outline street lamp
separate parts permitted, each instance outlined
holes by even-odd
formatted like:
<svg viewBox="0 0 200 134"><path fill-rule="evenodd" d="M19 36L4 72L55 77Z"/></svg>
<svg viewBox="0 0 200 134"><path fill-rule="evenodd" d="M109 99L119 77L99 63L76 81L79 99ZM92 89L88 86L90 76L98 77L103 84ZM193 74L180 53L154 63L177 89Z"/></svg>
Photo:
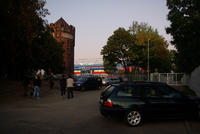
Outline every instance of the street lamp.
<svg viewBox="0 0 200 134"><path fill-rule="evenodd" d="M147 69L148 73L148 81L150 81L149 76L149 40L151 39L148 39L148 65Z"/></svg>

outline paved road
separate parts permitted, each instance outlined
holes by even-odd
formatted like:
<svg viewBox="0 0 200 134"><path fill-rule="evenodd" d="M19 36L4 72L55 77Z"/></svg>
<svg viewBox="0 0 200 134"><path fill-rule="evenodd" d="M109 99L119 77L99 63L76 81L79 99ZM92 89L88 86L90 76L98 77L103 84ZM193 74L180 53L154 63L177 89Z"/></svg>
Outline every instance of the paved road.
<svg viewBox="0 0 200 134"><path fill-rule="evenodd" d="M106 118L102 117L99 113L98 106L99 95L101 90L88 91L80 92L75 92L75 98L70 100L62 98L59 92L55 90L51 90L43 89L40 101L30 98L25 98L20 95L20 93L13 96L1 96L0 101L0 134L65 134L118 134L200 134L200 122L188 121L181 120L155 121L146 121L142 126L138 127L129 127L123 122L117 119Z"/></svg>

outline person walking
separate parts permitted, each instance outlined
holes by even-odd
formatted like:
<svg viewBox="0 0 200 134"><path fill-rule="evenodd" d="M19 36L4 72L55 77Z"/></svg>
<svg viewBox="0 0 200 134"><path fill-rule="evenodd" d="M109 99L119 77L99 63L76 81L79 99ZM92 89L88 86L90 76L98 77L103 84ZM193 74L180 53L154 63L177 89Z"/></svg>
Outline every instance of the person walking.
<svg viewBox="0 0 200 134"><path fill-rule="evenodd" d="M66 80L65 75L62 75L62 78L60 80L60 84L61 92L61 96L65 97L66 87Z"/></svg>
<svg viewBox="0 0 200 134"><path fill-rule="evenodd" d="M33 96L37 98L38 100L40 98L40 94L41 80L39 74L37 77L36 75L36 79L35 77L33 84L34 84L34 91Z"/></svg>
<svg viewBox="0 0 200 134"><path fill-rule="evenodd" d="M68 98L69 100L71 96L72 99L74 96L73 95L74 81L71 76L72 75L69 75L67 81L67 88L68 94Z"/></svg>

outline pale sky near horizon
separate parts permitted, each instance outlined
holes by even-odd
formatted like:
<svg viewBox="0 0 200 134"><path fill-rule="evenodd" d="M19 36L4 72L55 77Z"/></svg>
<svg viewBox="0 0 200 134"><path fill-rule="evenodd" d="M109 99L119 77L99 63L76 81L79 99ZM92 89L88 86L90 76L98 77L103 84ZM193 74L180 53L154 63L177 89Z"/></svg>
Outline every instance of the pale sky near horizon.
<svg viewBox="0 0 200 134"><path fill-rule="evenodd" d="M166 4L166 0L46 0L46 4L45 8L49 10L50 14L44 19L48 19L48 23L53 23L57 21L61 17L69 24L75 26L76 30L75 41L75 64L80 63L97 63L101 62L102 57L100 54L101 49L106 44L108 37L112 35L114 31L120 27L124 27L127 30L133 21L143 22L147 23L155 29L157 29L160 35L162 36L169 42L171 39L170 35L166 35L165 28L171 24L167 19L168 10Z"/></svg>

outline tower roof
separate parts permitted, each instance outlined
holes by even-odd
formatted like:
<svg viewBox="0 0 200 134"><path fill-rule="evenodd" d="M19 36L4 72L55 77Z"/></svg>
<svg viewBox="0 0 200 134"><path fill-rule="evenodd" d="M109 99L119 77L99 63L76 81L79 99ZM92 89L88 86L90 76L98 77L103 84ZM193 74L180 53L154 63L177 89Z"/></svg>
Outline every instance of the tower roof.
<svg viewBox="0 0 200 134"><path fill-rule="evenodd" d="M58 22L64 23L68 25L68 23L61 17L60 19L55 22L56 23L60 23Z"/></svg>

